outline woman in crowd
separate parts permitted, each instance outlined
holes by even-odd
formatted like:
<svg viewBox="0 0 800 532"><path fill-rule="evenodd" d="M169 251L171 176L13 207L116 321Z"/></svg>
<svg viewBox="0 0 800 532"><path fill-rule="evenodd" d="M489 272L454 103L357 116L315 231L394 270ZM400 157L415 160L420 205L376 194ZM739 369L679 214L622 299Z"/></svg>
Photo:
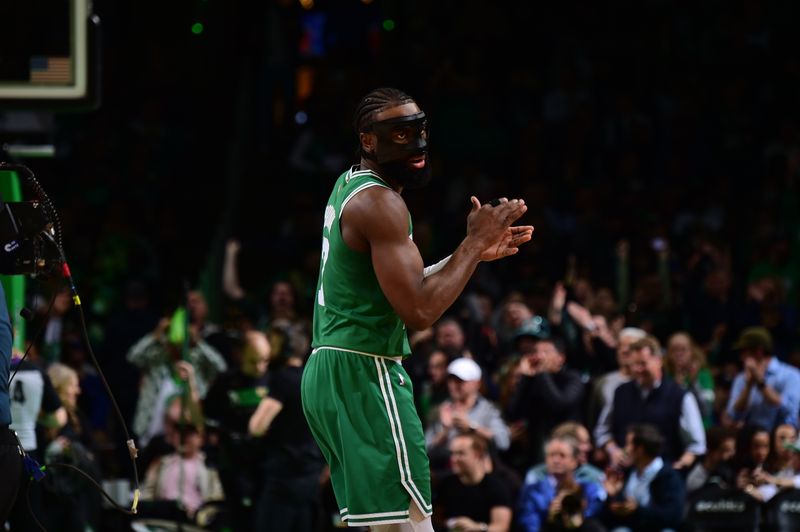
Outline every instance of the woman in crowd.
<svg viewBox="0 0 800 532"><path fill-rule="evenodd" d="M673 334L668 338L665 360L665 368L668 375L694 395L700 408L705 427L709 428L712 424L712 418L714 399L714 380L706 362L706 358L704 353L687 332L680 331Z"/></svg>
<svg viewBox="0 0 800 532"><path fill-rule="evenodd" d="M797 474L796 453L793 446L797 438L797 431L794 426L787 424L781 424L773 430L771 440L771 448L763 469L756 473L754 479L758 487L758 492L761 496L761 500L765 502L772 498L781 489L790 489L795 487L795 479Z"/></svg>
<svg viewBox="0 0 800 532"><path fill-rule="evenodd" d="M78 408L78 400L81 393L78 374L72 368L60 363L54 363L49 366L47 373L60 400L68 416L68 422L59 429L46 429L45 463L48 467L44 482L43 504L47 511L45 515L47 529L82 532L91 526L96 529L100 514L99 494L89 486L88 481L70 469L57 465L64 464L74 466L90 474L96 481L100 481L100 470L93 452L95 446L91 434L88 419Z"/></svg>
<svg viewBox="0 0 800 532"><path fill-rule="evenodd" d="M761 502L775 494L771 489L759 489L759 479L763 479L764 468L771 449L770 442L770 433L762 427L756 426L746 426L741 429L737 443L737 469L736 486Z"/></svg>

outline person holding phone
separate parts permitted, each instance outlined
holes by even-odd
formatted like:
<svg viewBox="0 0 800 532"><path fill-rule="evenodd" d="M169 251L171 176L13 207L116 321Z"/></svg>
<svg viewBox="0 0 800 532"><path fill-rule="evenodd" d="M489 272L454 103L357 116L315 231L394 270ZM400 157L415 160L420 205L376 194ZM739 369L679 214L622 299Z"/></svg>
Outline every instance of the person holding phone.
<svg viewBox="0 0 800 532"><path fill-rule="evenodd" d="M649 530L678 529L683 517L685 500L685 486L679 473L663 461L660 457L664 439L656 426L648 424L632 425L627 432L625 450L632 466L626 475L618 469L608 469L604 484L604 488L608 496L602 521L610 529L626 527L632 530Z"/></svg>

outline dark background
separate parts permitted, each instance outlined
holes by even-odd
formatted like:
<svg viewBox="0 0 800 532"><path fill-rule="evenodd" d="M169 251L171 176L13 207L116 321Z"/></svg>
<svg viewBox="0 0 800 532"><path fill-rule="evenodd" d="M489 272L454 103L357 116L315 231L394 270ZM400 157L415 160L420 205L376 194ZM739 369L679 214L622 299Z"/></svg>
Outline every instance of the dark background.
<svg viewBox="0 0 800 532"><path fill-rule="evenodd" d="M316 1L310 9L291 1L194 0L122 2L97 0L93 9L102 19L102 104L94 111L56 114L51 134L58 156L27 161L62 212L66 250L81 290L98 318L116 305L125 280L144 279L165 311L179 298L185 282L204 287L218 313L219 270L226 238L242 240L241 278L247 290L264 291L275 278L288 277L309 300L316 282L321 214L333 180L353 162L356 140L349 123L357 100L373 87L396 86L414 96L430 118L434 183L427 189L405 194L415 223L415 237L427 264L446 256L463 236L470 193L484 200L501 195L525 198L531 208L524 221L537 227L534 239L515 259L482 267L474 283L497 299L518 288L535 303L546 299L553 281L563 278L570 255L578 273L599 285L613 285L616 242L630 241L633 287L655 271L654 236L668 241L678 314L690 259L709 244L729 258L730 298L745 298L745 284L764 267L785 277L787 302L796 307L798 240L797 206L799 58L795 25L800 7L796 2L719 1L533 2L354 0ZM196 21L203 24L203 33L191 32Z"/></svg>

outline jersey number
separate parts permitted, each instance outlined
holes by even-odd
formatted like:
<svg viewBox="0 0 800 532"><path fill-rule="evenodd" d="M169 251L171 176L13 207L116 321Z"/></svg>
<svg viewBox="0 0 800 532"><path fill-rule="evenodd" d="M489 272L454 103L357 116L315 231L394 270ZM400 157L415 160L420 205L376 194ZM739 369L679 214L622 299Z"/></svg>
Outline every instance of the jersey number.
<svg viewBox="0 0 800 532"><path fill-rule="evenodd" d="M321 256L321 262L320 281L320 285L318 293L318 305L325 307L324 288L324 271L327 260L329 254L330 246L328 238L323 236Z"/></svg>
<svg viewBox="0 0 800 532"><path fill-rule="evenodd" d="M21 381L16 381L14 388L12 398L13 401L19 403L25 403L25 395L23 386Z"/></svg>

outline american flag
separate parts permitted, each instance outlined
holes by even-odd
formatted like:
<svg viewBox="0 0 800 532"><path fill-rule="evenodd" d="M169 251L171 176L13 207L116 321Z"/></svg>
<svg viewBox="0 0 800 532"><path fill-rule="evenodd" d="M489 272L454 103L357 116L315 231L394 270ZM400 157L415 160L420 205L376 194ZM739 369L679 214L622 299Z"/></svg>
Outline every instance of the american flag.
<svg viewBox="0 0 800 532"><path fill-rule="evenodd" d="M32 56L30 62L30 81L36 83L61 84L69 84L72 80L72 74L71 59L67 57Z"/></svg>

